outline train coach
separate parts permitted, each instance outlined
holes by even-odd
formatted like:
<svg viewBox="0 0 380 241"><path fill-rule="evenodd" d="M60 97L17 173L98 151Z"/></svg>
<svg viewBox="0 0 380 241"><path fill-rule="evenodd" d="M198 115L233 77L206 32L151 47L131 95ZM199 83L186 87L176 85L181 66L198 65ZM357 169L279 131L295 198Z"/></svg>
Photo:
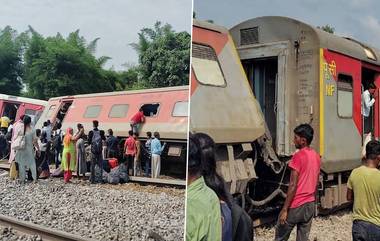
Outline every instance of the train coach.
<svg viewBox="0 0 380 241"><path fill-rule="evenodd" d="M263 210L263 207L281 207L281 203L286 195L285 189L288 177L287 162L295 151L293 143L293 130L298 124L309 123L314 129L315 133L312 146L321 156L322 160L318 202L321 211L327 211L346 204L347 180L351 170L360 165L362 145L365 134L364 128L365 124L375 138L379 138L379 103L378 96L366 124L361 113L361 93L372 83L379 87L380 51L354 39L340 37L326 32L302 22L284 17L260 17L243 22L228 30L210 23L194 20L193 33L191 92L191 112L190 129L195 132L206 132L214 138L218 147L218 170L229 183L231 192L242 197L252 210Z"/></svg>
<svg viewBox="0 0 380 241"><path fill-rule="evenodd" d="M47 104L47 101L22 97L12 96L13 95L0 94L0 117L5 115L12 120L17 120L23 115L29 115L32 119L32 123L36 123L41 115L44 109Z"/></svg>
<svg viewBox="0 0 380 241"><path fill-rule="evenodd" d="M161 159L161 175L171 177L177 180L184 180L180 182L183 186L186 175L186 156L188 121L188 96L189 88L186 86L142 90L89 94L70 96L57 97L49 99L47 107L36 126L42 126L43 122L49 119L53 125L53 130L57 122L62 122L62 131L69 127L76 129L77 123L81 123L84 127L87 134L92 128L92 120L99 120L99 128L107 132L108 129L112 129L115 136L119 137L120 140L124 140L128 136L128 132L131 128L129 123L132 116L137 113L140 108L142 108L146 119L139 132L143 145L146 139L146 132L160 132L161 143L166 143Z"/></svg>

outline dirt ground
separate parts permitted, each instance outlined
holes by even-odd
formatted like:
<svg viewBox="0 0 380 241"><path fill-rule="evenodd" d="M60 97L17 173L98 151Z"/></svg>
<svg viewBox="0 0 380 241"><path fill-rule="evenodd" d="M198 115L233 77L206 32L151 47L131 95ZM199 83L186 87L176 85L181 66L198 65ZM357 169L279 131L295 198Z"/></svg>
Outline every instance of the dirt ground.
<svg viewBox="0 0 380 241"><path fill-rule="evenodd" d="M312 226L309 238L309 241L352 241L351 233L352 221L352 213L348 211L342 211L331 216L322 217L318 217L313 220ZM255 229L255 241L269 241L274 239L275 229L273 225L272 227L268 227L260 228ZM295 229L294 229L288 241L295 241L296 235Z"/></svg>

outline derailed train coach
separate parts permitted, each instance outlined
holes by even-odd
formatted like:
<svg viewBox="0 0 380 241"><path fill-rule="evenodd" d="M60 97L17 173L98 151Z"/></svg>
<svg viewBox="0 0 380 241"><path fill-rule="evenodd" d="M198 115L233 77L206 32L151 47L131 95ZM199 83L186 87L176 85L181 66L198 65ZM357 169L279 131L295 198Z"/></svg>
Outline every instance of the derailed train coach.
<svg viewBox="0 0 380 241"><path fill-rule="evenodd" d="M188 118L188 94L189 90L188 86L182 86L180 87L174 87L129 91L87 94L81 95L57 97L49 99L47 107L36 126L42 126L44 121L49 119L53 125L54 130L58 122L62 122L62 130L72 127L75 131L78 123L80 123L84 126L86 135L93 128L92 121L99 120L99 129L104 130L107 135L107 129L112 129L115 136L119 137L121 149L130 129L130 118L142 107L146 120L139 132L143 147L146 140L146 132L160 132L161 144L166 143L161 159L161 175L166 176L170 179L181 180L179 183L184 186L186 175L186 157Z"/></svg>
<svg viewBox="0 0 380 241"><path fill-rule="evenodd" d="M289 176L287 164L295 150L293 143L293 130L298 124L309 123L315 130L312 146L321 156L322 160L318 199L320 211L327 211L346 204L347 181L351 170L360 165L362 145L364 137L364 120L361 113L361 93L371 82L380 87L380 51L356 40L340 37L326 32L299 21L284 17L260 17L243 22L228 30L219 26L195 20L193 31L191 110L190 130L201 131L211 135L218 145L218 169L229 183L232 193L241 197L244 204L254 213L279 208L286 195L286 187ZM380 134L379 101L376 96L376 102L369 118L373 136L377 139ZM218 97L218 105L212 108L207 104ZM220 119L224 125L219 125ZM202 53L197 52L201 47Z"/></svg>
<svg viewBox="0 0 380 241"><path fill-rule="evenodd" d="M47 104L47 101L29 98L14 96L12 95L0 94L0 117L6 116L12 120L17 120L23 115L29 115L32 119L32 123L36 123L41 115L44 109Z"/></svg>

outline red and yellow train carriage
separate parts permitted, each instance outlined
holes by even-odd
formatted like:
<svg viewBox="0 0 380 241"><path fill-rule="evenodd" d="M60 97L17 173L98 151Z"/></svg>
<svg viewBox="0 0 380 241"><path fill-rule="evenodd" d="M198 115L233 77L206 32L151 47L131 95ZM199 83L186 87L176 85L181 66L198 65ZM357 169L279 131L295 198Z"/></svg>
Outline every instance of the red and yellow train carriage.
<svg viewBox="0 0 380 241"><path fill-rule="evenodd" d="M283 200L288 177L286 164L296 149L293 144L293 128L302 123L310 123L315 131L312 147L318 151L322 158L319 199L321 210L331 209L346 203L346 184L349 172L360 164L363 139L363 118L361 112L361 93L371 82L379 86L380 62L380 51L356 40L340 37L326 32L299 21L284 17L260 17L243 22L228 30L210 23L194 20L193 35L191 90L191 111L190 130L197 132L205 132L211 135L218 145L219 171L230 184L232 193L239 194L247 198L251 208L274 207ZM376 139L380 136L379 101L377 96L370 118L372 133Z"/></svg>
<svg viewBox="0 0 380 241"><path fill-rule="evenodd" d="M155 182L174 184L185 185L186 169L186 154L188 122L188 95L189 89L187 86L173 87L143 90L87 94L81 95L57 97L49 99L48 104L37 125L39 128L48 118L55 125L59 120L62 124L62 131L69 127L76 128L77 123L81 123L84 127L87 134L92 128L92 120L99 120L99 128L106 131L112 128L114 135L124 140L128 135L130 128L130 120L133 115L137 113L140 107L143 109L146 120L140 130L140 137L144 143L146 139L146 132L150 131L152 133L156 131L160 133L162 143L166 142L167 144L162 155L161 174L175 178L175 180L155 180ZM152 182L152 179L146 179L132 176L132 180Z"/></svg>

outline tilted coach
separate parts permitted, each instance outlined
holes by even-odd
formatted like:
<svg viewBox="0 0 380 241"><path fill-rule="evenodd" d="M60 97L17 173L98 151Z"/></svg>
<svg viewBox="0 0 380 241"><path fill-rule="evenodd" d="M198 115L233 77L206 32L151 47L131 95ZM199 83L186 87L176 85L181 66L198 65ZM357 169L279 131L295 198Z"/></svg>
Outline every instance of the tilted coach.
<svg viewBox="0 0 380 241"><path fill-rule="evenodd" d="M315 131L312 147L321 155L322 161L318 200L321 211L332 209L346 203L347 180L351 170L360 165L362 145L364 136L363 130L364 120L361 113L361 92L372 83L380 87L380 51L356 40L331 34L294 19L283 17L260 17L243 22L228 30L210 23L194 20L193 39L191 89L191 112L190 129L196 132L205 132L211 135L218 145L218 170L230 184L232 194L240 195L253 210L266 206L276 207L285 198L288 175L287 164L295 150L293 142L293 130L298 124L309 123ZM375 138L380 137L379 101L377 97L369 118L372 132Z"/></svg>
<svg viewBox="0 0 380 241"><path fill-rule="evenodd" d="M81 95L57 97L49 99L47 107L36 126L41 127L44 121L50 119L54 127L58 121L62 121L62 130L72 127L75 131L78 123L83 125L87 134L92 128L92 120L99 120L99 129L105 130L106 134L108 129L112 129L115 136L122 140L128 136L128 132L131 128L129 123L132 116L137 113L140 107L143 109L146 120L139 131L143 145L146 139L146 132L159 132L162 144L167 142L161 158L161 174L184 180L186 176L186 157L188 118L188 94L189 90L187 86L173 87L143 90L87 94Z"/></svg>

